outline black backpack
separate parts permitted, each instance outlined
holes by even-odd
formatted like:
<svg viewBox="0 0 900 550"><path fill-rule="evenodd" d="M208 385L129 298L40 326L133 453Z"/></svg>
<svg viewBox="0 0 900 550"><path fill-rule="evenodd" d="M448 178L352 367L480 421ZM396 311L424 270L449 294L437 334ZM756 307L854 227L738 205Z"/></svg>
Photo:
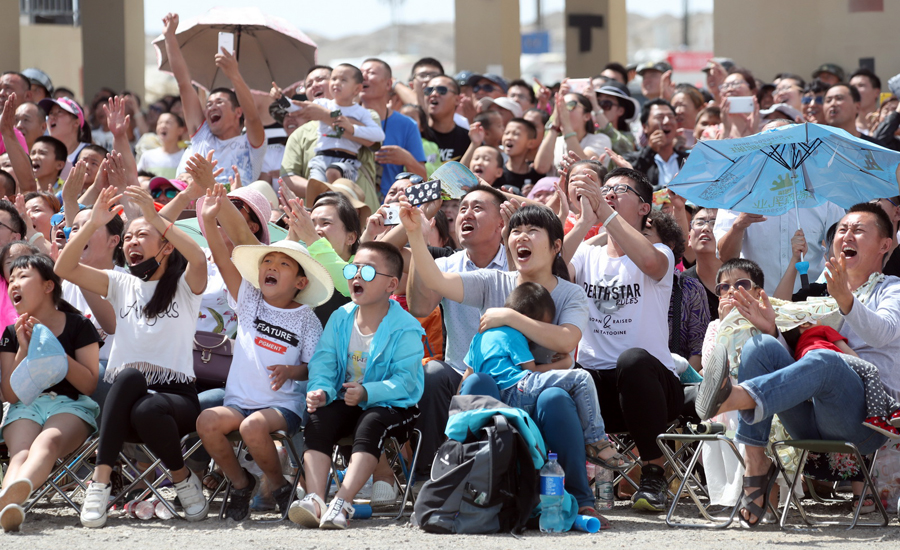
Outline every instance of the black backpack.
<svg viewBox="0 0 900 550"><path fill-rule="evenodd" d="M505 532L521 533L539 501L539 473L535 468L526 442L511 421L498 412L475 433L469 432L465 442L448 440L437 451L431 471L430 479L425 482L415 502L412 522L428 532L444 534L460 533L473 534Z"/></svg>

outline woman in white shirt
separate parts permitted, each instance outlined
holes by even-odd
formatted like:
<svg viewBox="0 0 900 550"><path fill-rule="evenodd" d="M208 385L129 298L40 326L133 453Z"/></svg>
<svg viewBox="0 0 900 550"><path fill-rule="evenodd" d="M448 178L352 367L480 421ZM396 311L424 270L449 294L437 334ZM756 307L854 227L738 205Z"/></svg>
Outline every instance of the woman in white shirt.
<svg viewBox="0 0 900 550"><path fill-rule="evenodd" d="M612 142L608 136L595 133L595 125L591 115L592 105L584 95L576 93L568 93L568 85L564 82L557 95L555 108L534 162L534 168L537 172L556 176L558 165L568 152L574 152L581 160L600 156L606 148L612 148Z"/></svg>

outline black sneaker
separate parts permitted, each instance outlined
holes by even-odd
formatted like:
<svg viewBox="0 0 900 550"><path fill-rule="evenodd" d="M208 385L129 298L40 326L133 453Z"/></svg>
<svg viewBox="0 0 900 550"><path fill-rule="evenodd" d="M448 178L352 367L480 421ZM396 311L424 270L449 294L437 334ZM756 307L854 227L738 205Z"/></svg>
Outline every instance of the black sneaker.
<svg viewBox="0 0 900 550"><path fill-rule="evenodd" d="M250 510L250 505L259 485L258 480L244 468L244 473L250 481L247 487L240 489L232 489L229 500L225 505L224 517L238 521L242 521L248 517Z"/></svg>
<svg viewBox="0 0 900 550"><path fill-rule="evenodd" d="M286 483L272 492L272 496L276 502L280 514L283 518L288 508L289 510L290 505L293 500L292 483Z"/></svg>
<svg viewBox="0 0 900 550"><path fill-rule="evenodd" d="M655 512L664 512L666 508L667 496L667 483L665 477L665 470L660 466L653 464L643 464L642 469L640 487L636 493L632 496L633 505L633 509Z"/></svg>

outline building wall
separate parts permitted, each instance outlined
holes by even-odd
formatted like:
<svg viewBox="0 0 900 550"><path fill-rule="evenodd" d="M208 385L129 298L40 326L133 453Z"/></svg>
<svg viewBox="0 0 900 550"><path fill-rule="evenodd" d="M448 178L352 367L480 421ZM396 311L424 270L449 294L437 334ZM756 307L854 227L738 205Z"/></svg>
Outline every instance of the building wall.
<svg viewBox="0 0 900 550"><path fill-rule="evenodd" d="M82 84L82 51L80 47L82 36L82 29L78 27L59 25L23 25L19 30L21 47L20 54L20 70L31 67L38 67L49 75L55 87L66 87L75 92L79 103L83 101Z"/></svg>
<svg viewBox="0 0 900 550"><path fill-rule="evenodd" d="M874 0L754 0L750 2L740 2L733 0L715 0L713 15L714 50L716 55L733 58L737 64L744 66L764 81L769 81L779 72L792 72L808 79L815 68L826 62L839 64L848 76L859 66L861 58L875 58L874 70L882 79L886 92L886 79L900 72L900 56L896 55L897 26L900 21L900 2Z"/></svg>

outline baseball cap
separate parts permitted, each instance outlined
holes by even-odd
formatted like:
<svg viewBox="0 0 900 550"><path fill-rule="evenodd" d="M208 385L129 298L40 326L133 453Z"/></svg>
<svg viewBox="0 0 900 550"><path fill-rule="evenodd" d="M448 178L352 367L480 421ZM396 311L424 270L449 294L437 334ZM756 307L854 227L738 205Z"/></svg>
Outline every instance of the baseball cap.
<svg viewBox="0 0 900 550"><path fill-rule="evenodd" d="M724 57L715 57L710 60L719 64L724 68L726 72L733 68L735 65L733 59ZM710 71L710 67L707 66L702 69L702 72L707 73Z"/></svg>
<svg viewBox="0 0 900 550"><path fill-rule="evenodd" d="M39 69L35 68L29 68L22 71L22 74L28 78L32 84L37 84L41 86L46 90L48 94L53 92L54 88L51 79L46 73Z"/></svg>
<svg viewBox="0 0 900 550"><path fill-rule="evenodd" d="M523 109L517 102L507 97L503 96L498 98L485 97L478 101L482 104L482 110L487 110L490 105L494 104L511 112L514 118L520 118L523 114Z"/></svg>
<svg viewBox="0 0 900 550"><path fill-rule="evenodd" d="M471 71L465 71L465 70L457 73L454 78L459 86L467 86L469 79L475 74Z"/></svg>
<svg viewBox="0 0 900 550"><path fill-rule="evenodd" d="M39 102L39 105L48 115L54 104L58 106L65 111L77 117L79 121L79 127L83 127L85 123L85 120L83 111L77 102L67 97L61 97L57 99L45 98Z"/></svg>
<svg viewBox="0 0 900 550"><path fill-rule="evenodd" d="M760 110L760 116L764 118L776 112L779 112L783 114L793 121L797 120L797 118L802 116L802 113L792 106L784 103L773 104L769 109Z"/></svg>
<svg viewBox="0 0 900 550"><path fill-rule="evenodd" d="M832 74L837 77L843 83L845 74L843 69L839 65L832 63L825 63L821 65L813 72L812 77L816 78L822 73L828 73Z"/></svg>
<svg viewBox="0 0 900 550"><path fill-rule="evenodd" d="M151 179L149 183L149 190L152 191L164 185L168 184L172 186L180 191L182 191L187 187L187 183L181 180L175 179L169 179L162 177L157 176Z"/></svg>
<svg viewBox="0 0 900 550"><path fill-rule="evenodd" d="M508 84L501 76L492 73L478 74L474 73L468 78L467 85L474 86L482 78L489 80L500 87L505 94L508 90Z"/></svg>
<svg viewBox="0 0 900 550"><path fill-rule="evenodd" d="M670 64L664 61L660 61L656 62L648 63L643 63L637 66L637 74L641 75L648 70L654 70L662 72L666 72L672 70L672 68Z"/></svg>

